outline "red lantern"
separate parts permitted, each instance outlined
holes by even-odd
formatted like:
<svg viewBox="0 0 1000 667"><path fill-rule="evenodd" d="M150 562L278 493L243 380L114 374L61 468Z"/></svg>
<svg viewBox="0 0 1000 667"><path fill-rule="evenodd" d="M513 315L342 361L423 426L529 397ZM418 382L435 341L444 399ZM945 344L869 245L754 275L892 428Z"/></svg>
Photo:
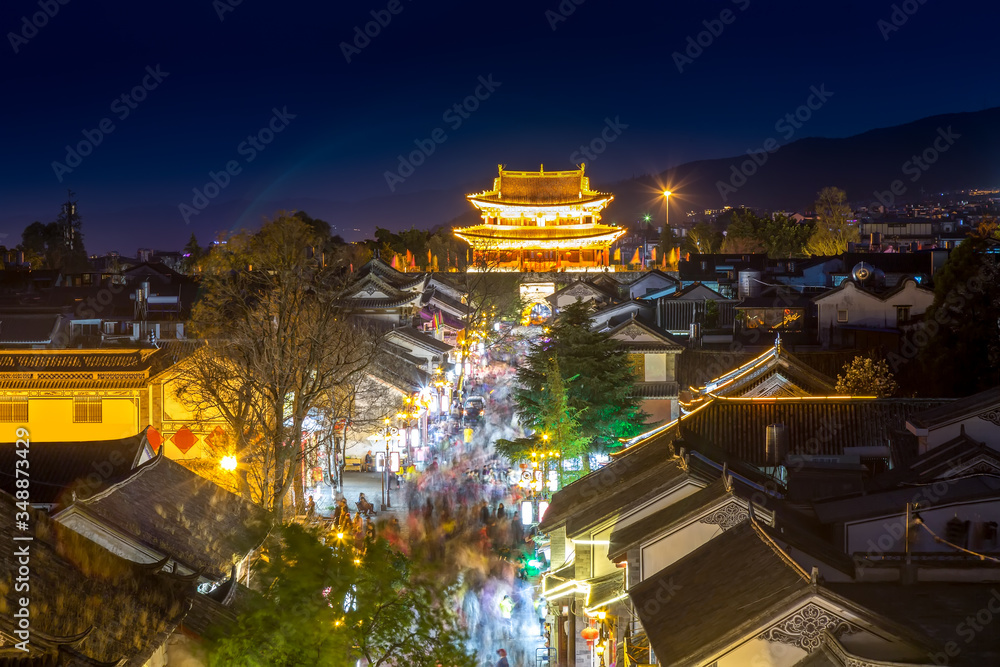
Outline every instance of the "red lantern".
<svg viewBox="0 0 1000 667"><path fill-rule="evenodd" d="M597 628L591 626L584 628L581 632L581 637L585 639L587 642L588 649L592 648L594 641L598 638L600 633Z"/></svg>

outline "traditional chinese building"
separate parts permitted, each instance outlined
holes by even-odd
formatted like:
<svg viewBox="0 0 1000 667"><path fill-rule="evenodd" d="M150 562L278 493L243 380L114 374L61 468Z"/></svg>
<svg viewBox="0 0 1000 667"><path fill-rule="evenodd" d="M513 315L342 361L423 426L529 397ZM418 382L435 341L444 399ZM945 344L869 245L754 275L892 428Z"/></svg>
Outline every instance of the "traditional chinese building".
<svg viewBox="0 0 1000 667"><path fill-rule="evenodd" d="M482 212L483 224L455 230L455 234L470 244L473 250L473 265L481 265L485 262L494 267L526 271L544 271L604 266L609 265L609 246L625 232L621 228L600 223L601 211L614 199L612 194L592 191L582 163L578 170L560 171L507 171L501 165L492 189L468 196L469 201Z"/></svg>

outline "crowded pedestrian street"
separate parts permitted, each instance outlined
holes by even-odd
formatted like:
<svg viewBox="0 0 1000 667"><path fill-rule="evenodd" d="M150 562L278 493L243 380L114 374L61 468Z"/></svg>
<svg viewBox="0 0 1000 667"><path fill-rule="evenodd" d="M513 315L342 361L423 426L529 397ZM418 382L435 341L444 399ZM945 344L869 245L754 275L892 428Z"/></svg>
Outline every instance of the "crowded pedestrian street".
<svg viewBox="0 0 1000 667"><path fill-rule="evenodd" d="M313 508L310 520L322 523L340 539L354 540L360 549L366 537L384 537L395 548L434 569L454 590L453 602L469 638L470 647L490 667L505 655L510 665L548 665L544 603L539 596L539 574L547 569L545 551L536 532L537 502L528 518L522 516L521 504L526 498L524 489L518 485L522 471L495 452L493 443L502 438L515 438L524 435L516 423L509 395L515 371L508 364L494 363L467 384L467 395L484 396L484 410L474 421L442 416L428 430L431 435L430 452L425 462L396 473L346 471L341 490L321 481L310 489ZM383 486L388 486L388 503L383 502Z"/></svg>

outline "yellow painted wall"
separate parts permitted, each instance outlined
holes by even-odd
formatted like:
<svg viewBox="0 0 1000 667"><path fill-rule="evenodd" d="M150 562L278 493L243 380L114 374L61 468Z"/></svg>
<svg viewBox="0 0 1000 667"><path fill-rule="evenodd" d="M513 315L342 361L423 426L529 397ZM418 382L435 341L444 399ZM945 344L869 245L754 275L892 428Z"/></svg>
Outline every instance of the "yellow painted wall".
<svg viewBox="0 0 1000 667"><path fill-rule="evenodd" d="M165 456L174 459L192 459L213 456L204 438L219 426L228 431L226 421L219 416L217 410L207 409L200 414L190 410L177 395L180 383L177 379L183 370L179 367L173 367L165 374L155 379L148 388L150 409L150 423L164 436ZM169 440L184 425L197 436L196 444L185 453ZM191 358L179 363L194 363Z"/></svg>
<svg viewBox="0 0 1000 667"><path fill-rule="evenodd" d="M73 423L73 400L71 392L61 396L30 397L29 401L27 426L32 441L39 442L94 441L116 439L134 436L140 429L138 422L138 390L131 392L131 397L102 397L102 421L98 423ZM0 434L0 441L12 441L16 438ZM10 424L11 435L19 424Z"/></svg>

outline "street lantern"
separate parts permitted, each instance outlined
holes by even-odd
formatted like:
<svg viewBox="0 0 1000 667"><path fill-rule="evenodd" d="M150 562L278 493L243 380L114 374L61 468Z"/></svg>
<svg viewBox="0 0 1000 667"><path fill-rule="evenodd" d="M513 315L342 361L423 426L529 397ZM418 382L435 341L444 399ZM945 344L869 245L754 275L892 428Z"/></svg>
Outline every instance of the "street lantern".
<svg viewBox="0 0 1000 667"><path fill-rule="evenodd" d="M231 472L237 468L238 462L235 456L229 455L223 457L220 461L220 467L224 470Z"/></svg>

